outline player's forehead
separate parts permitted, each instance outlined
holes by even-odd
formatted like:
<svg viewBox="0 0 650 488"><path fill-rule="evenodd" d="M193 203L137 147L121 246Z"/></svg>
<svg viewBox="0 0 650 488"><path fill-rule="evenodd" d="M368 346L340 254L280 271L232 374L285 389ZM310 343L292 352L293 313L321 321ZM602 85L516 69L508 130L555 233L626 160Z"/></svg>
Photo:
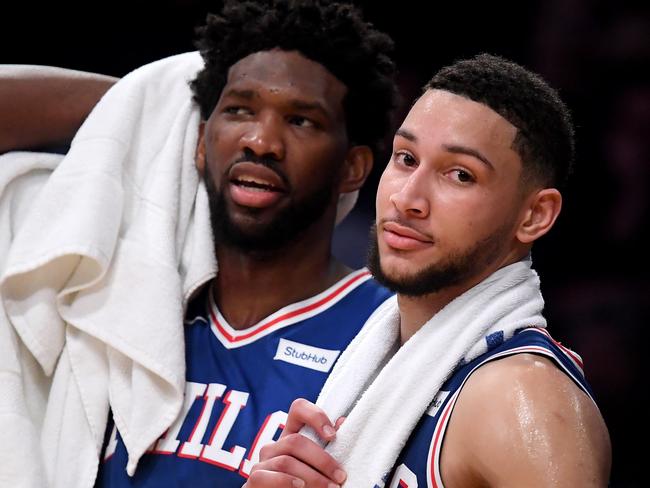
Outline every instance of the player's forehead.
<svg viewBox="0 0 650 488"><path fill-rule="evenodd" d="M286 51L278 49L255 52L241 59L230 67L222 96L227 95L232 92L248 92L253 96L261 96L266 95L283 96L307 102L316 102L322 104L332 111L343 111L343 100L347 90L345 85L321 64L306 57L298 51Z"/></svg>
<svg viewBox="0 0 650 488"><path fill-rule="evenodd" d="M397 137L401 136L418 142L421 149L443 147L468 147L489 155L498 160L506 153L514 156L513 142L517 134L517 128L490 107L457 94L448 91L435 89L426 91L412 107L397 133Z"/></svg>

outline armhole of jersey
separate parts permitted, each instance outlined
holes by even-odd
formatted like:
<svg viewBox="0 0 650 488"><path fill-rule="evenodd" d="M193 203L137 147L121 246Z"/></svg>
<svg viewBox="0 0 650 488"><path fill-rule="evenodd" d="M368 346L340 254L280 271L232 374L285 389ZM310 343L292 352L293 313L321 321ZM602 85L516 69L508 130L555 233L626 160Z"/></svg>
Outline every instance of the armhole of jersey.
<svg viewBox="0 0 650 488"><path fill-rule="evenodd" d="M492 355L474 366L464 379L459 387L444 407L435 427L427 458L427 487L432 488L444 488L440 468L440 458L442 446L451 414L460 393L466 382L476 370L485 364L494 360L521 353L530 353L544 356L550 358L556 366L568 376L595 403L594 399L591 393L573 372L568 368L554 351L549 348L531 345L512 348ZM540 331L536 329L530 329L543 335L550 340L567 359L582 373L582 367L576 363L575 358L555 341L550 336L546 331Z"/></svg>

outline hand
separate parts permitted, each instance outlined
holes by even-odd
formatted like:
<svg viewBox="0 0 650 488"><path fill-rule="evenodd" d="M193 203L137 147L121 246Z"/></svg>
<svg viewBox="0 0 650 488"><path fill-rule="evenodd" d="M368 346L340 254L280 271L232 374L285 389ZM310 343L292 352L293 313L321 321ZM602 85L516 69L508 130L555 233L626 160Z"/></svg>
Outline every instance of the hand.
<svg viewBox="0 0 650 488"><path fill-rule="evenodd" d="M292 403L284 430L277 442L263 447L260 452L260 462L253 467L249 479L243 488L338 488L347 478L339 463L320 446L297 432L305 425L309 426L324 440L329 442L335 438L336 431L343 421L343 416L333 425L323 410L307 400L297 399Z"/></svg>

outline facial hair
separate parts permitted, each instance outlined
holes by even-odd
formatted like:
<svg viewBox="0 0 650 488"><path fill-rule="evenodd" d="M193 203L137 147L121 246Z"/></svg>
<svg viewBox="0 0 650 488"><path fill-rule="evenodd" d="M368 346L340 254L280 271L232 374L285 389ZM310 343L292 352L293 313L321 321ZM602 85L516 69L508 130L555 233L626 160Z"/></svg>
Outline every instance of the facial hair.
<svg viewBox="0 0 650 488"><path fill-rule="evenodd" d="M388 276L382 269L375 223L370 230L370 245L368 255L368 267L376 280L389 289L398 294L411 297L419 297L440 291L455 285L465 282L484 271L488 266L496 260L508 237L508 228L504 226L467 248L448 255L445 259L437 263L432 263L410 276Z"/></svg>
<svg viewBox="0 0 650 488"><path fill-rule="evenodd" d="M268 254L282 249L300 237L309 227L323 216L332 200L335 184L335 174L318 178L321 183L309 196L299 201L291 198L288 205L277 212L273 219L266 223L259 222L244 226L237 223L231 217L225 197L225 187L229 183L227 178L222 179L221 188L217 189L208 165L205 165L204 179L208 196L212 229L215 246L224 245L241 251L248 254ZM261 211L251 208L247 211L253 217Z"/></svg>

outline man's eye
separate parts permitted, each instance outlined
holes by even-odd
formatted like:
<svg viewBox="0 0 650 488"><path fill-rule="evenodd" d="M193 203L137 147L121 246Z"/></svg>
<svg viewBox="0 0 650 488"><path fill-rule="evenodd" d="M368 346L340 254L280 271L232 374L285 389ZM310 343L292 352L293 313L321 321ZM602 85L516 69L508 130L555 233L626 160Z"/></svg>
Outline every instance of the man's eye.
<svg viewBox="0 0 650 488"><path fill-rule="evenodd" d="M404 152L397 152L394 154L394 158L397 163L402 164L406 166L411 167L416 165L416 160L410 153Z"/></svg>
<svg viewBox="0 0 650 488"><path fill-rule="evenodd" d="M295 125L301 127L316 127L316 123L313 121L305 117L301 116L292 116L288 119L290 124Z"/></svg>
<svg viewBox="0 0 650 488"><path fill-rule="evenodd" d="M223 111L224 113L232 115L246 115L251 113L251 110L246 107L240 106L227 106Z"/></svg>
<svg viewBox="0 0 650 488"><path fill-rule="evenodd" d="M476 181L472 174L464 170L460 169L455 169L451 171L452 176L459 182L464 183L468 183Z"/></svg>

